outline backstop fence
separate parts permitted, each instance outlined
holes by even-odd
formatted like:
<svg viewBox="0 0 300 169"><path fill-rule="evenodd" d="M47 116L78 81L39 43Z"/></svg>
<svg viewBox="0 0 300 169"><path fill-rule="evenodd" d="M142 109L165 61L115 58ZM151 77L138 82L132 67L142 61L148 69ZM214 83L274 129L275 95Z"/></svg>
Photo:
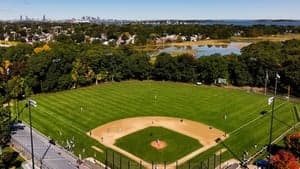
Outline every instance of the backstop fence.
<svg viewBox="0 0 300 169"><path fill-rule="evenodd" d="M105 165L107 169L142 169L146 168L155 169L222 169L226 168L226 164L222 164L222 162L226 159L222 159L222 154L215 154L203 160L197 161L198 162L192 161L188 161L180 165L177 161L170 163L167 162L157 163L153 161L149 162L150 166L145 167L145 165L142 161L138 162L134 161L123 155L112 150L106 150L105 153Z"/></svg>

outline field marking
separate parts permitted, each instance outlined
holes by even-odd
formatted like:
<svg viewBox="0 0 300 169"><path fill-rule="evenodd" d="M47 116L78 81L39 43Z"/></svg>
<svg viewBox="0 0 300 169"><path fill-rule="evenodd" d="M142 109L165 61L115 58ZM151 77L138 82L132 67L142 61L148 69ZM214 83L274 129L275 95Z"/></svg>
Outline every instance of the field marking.
<svg viewBox="0 0 300 169"><path fill-rule="evenodd" d="M243 128L254 122L259 119L265 116L266 115L259 115L259 116L245 124L234 130L230 132L229 131L229 135L231 135L237 132ZM283 106L285 103L283 103L281 104L274 109L276 110ZM269 110L268 113L272 111L270 110Z"/></svg>
<svg viewBox="0 0 300 169"><path fill-rule="evenodd" d="M101 149L93 145L91 148L101 153L105 152Z"/></svg>
<svg viewBox="0 0 300 169"><path fill-rule="evenodd" d="M219 156L220 155L226 152L227 150L227 148L223 148L215 152L215 155Z"/></svg>
<svg viewBox="0 0 300 169"><path fill-rule="evenodd" d="M113 121L98 127L86 133L86 134L95 139L105 146L110 148L118 152L139 163L140 161L147 168L151 168L151 164L136 156L114 145L117 139L121 138L127 135L146 128L155 126L156 127L163 127L172 131L180 133L184 135L195 139L199 141L203 146L192 152L183 157L180 157L180 159L176 160L178 165L182 164L187 161L193 158L203 152L216 145L217 145L216 140L217 139L225 140L229 135L225 136L225 132L199 122L189 120L180 118L169 117L155 116L147 116L143 117L137 117L129 118ZM173 162L169 164L168 163L167 168L171 168L176 165L176 162ZM162 164L158 164L159 167Z"/></svg>

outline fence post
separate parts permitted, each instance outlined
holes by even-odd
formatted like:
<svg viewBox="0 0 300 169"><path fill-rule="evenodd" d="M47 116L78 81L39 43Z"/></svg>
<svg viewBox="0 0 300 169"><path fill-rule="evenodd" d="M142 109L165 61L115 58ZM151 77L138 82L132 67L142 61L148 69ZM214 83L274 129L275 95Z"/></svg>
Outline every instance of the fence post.
<svg viewBox="0 0 300 169"><path fill-rule="evenodd" d="M178 169L178 161L176 161L176 169Z"/></svg>
<svg viewBox="0 0 300 169"><path fill-rule="evenodd" d="M190 169L190 162L189 160L188 167Z"/></svg>
<svg viewBox="0 0 300 169"><path fill-rule="evenodd" d="M142 169L142 161L140 159L140 164L139 168Z"/></svg>
<svg viewBox="0 0 300 169"><path fill-rule="evenodd" d="M210 161L208 157L208 167L207 168L209 169L210 165L210 163L209 165Z"/></svg>
<svg viewBox="0 0 300 169"><path fill-rule="evenodd" d="M152 169L154 169L154 162L152 160Z"/></svg>
<svg viewBox="0 0 300 169"><path fill-rule="evenodd" d="M213 168L215 169L216 167L216 155L214 153L214 167Z"/></svg>
<svg viewBox="0 0 300 169"><path fill-rule="evenodd" d="M128 169L130 169L130 160L128 158Z"/></svg>
<svg viewBox="0 0 300 169"><path fill-rule="evenodd" d="M164 169L166 169L166 161L164 161Z"/></svg>
<svg viewBox="0 0 300 169"><path fill-rule="evenodd" d="M203 161L201 161L201 165L200 163L201 169L203 169Z"/></svg>
<svg viewBox="0 0 300 169"><path fill-rule="evenodd" d="M120 153L120 169L122 169L122 155Z"/></svg>
<svg viewBox="0 0 300 169"><path fill-rule="evenodd" d="M221 169L222 168L221 163L222 165L222 161L221 157L222 153L220 153L219 157L220 155L220 160L219 158L220 162L220 167L219 168Z"/></svg>
<svg viewBox="0 0 300 169"><path fill-rule="evenodd" d="M109 150L106 149L105 155L106 153L105 158L105 169L107 169L107 164L108 166L107 162L108 151L107 153L107 151Z"/></svg>
<svg viewBox="0 0 300 169"><path fill-rule="evenodd" d="M115 152L113 150L113 164L112 168L114 169L115 167Z"/></svg>

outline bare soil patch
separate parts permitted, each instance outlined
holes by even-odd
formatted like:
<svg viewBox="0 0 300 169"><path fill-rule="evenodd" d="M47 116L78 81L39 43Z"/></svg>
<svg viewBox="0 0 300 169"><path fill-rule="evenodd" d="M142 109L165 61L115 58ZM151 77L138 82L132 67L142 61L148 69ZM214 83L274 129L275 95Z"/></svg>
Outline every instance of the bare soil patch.
<svg viewBox="0 0 300 169"><path fill-rule="evenodd" d="M150 145L154 148L158 150L161 150L165 148L166 146L167 148L167 143L165 141L159 140L155 140L151 142Z"/></svg>

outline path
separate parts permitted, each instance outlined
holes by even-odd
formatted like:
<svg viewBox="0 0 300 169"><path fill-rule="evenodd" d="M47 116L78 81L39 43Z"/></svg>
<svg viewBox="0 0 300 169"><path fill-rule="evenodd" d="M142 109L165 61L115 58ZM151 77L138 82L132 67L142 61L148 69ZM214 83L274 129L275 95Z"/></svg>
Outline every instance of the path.
<svg viewBox="0 0 300 169"><path fill-rule="evenodd" d="M49 143L49 140L36 131L34 129L33 132L33 145L35 160L35 165L40 166L47 169L78 169L79 165L77 163L77 158L59 147ZM26 157L31 158L31 150L30 133L30 129L27 125L21 124L16 124L15 126L16 130L12 132L12 143L15 148Z"/></svg>

